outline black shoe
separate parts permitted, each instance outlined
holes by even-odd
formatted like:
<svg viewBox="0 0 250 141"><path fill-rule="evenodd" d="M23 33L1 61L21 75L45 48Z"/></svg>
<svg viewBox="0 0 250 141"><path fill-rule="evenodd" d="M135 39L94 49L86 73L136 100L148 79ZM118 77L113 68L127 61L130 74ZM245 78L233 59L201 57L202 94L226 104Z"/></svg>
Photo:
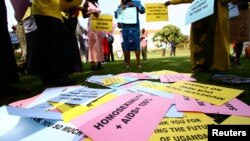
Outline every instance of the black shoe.
<svg viewBox="0 0 250 141"><path fill-rule="evenodd" d="M97 65L97 69L104 69L102 65L98 66Z"/></svg>
<svg viewBox="0 0 250 141"><path fill-rule="evenodd" d="M91 66L91 71L96 71L98 69L94 66Z"/></svg>
<svg viewBox="0 0 250 141"><path fill-rule="evenodd" d="M97 69L104 69L101 63L99 62L98 61Z"/></svg>
<svg viewBox="0 0 250 141"><path fill-rule="evenodd" d="M194 73L195 72L210 72L210 70L208 66L202 65L198 65L196 66L192 69Z"/></svg>
<svg viewBox="0 0 250 141"><path fill-rule="evenodd" d="M57 86L57 84L59 80L59 78L55 76L50 76L52 77L47 76L43 76L41 77L44 87L52 87Z"/></svg>

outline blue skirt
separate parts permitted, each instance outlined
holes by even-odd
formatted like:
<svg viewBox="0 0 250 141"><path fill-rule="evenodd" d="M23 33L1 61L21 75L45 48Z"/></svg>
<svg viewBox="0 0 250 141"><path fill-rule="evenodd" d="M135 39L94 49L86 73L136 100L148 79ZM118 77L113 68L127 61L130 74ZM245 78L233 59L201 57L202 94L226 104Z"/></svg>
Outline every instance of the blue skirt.
<svg viewBox="0 0 250 141"><path fill-rule="evenodd" d="M124 47L124 51L140 51L140 30L136 29L131 29L127 28L129 29L122 29L123 43Z"/></svg>

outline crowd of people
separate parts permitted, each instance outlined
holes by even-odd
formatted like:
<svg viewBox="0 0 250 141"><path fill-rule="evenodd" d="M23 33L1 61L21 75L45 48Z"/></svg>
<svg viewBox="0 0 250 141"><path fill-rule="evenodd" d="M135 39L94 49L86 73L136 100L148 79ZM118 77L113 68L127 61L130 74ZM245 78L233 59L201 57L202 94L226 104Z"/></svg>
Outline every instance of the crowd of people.
<svg viewBox="0 0 250 141"><path fill-rule="evenodd" d="M22 58L25 62L25 66L28 74L38 76L42 81L45 86L58 86L73 85L77 83L70 78L70 74L83 71L83 60L90 63L92 72L103 68L103 62L107 62L114 61L113 45L114 41L114 37L111 33L107 33L99 31L94 31L91 26L92 22L91 16L97 17L102 13L97 0L85 0L83 6L80 7L82 0L57 0L48 2L43 0L33 0L27 8L26 13L15 28L22 39L22 48L24 52ZM242 50L243 42L249 41L249 9L248 4L249 0L216 0L214 14L192 23L190 35L190 44L192 68L193 71L209 71L212 69L219 71L226 71L230 69L229 48L231 43L235 43L235 58L232 63L240 65L240 57ZM118 18L120 12L129 8L136 8L136 19L135 23L127 23L119 22L116 26L120 28L121 42L121 48L124 55L124 62L127 69L131 67L130 55L131 51L135 52L137 68L142 68L140 56L142 55L142 60L147 60L148 37L146 29L140 30L140 24L139 15L145 13L145 9L139 0L121 0L115 13L115 18ZM11 46L7 24L7 17L5 1L1 1L0 32L1 41L0 42L0 66L6 66L2 68L0 74L0 83L1 87L19 81L18 71L13 49ZM240 16L228 20L228 3L237 4L240 11ZM164 3L167 6L193 2L193 0L171 0ZM79 23L78 18L80 11L84 18L88 19L87 29L84 29ZM175 42L171 40L168 43L171 49L170 56L175 56L176 48ZM162 46L162 56L165 56L165 52L168 45L166 44ZM80 59L82 54L85 59Z"/></svg>

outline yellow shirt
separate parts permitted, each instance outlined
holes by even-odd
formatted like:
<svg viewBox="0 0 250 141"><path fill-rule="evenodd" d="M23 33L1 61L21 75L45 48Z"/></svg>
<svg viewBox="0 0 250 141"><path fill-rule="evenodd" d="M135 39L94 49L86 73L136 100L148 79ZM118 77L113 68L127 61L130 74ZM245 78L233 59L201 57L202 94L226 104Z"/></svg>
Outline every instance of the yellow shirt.
<svg viewBox="0 0 250 141"><path fill-rule="evenodd" d="M29 17L30 17L31 13L31 9L32 8L28 7L25 13L23 18L21 19L24 20Z"/></svg>
<svg viewBox="0 0 250 141"><path fill-rule="evenodd" d="M38 15L49 16L57 18L61 20L62 20L62 18L60 6L60 0L33 0L32 5L32 14L34 15Z"/></svg>
<svg viewBox="0 0 250 141"><path fill-rule="evenodd" d="M38 15L51 16L62 20L63 19L62 16L61 11L80 5L81 5L82 1L83 0L74 0L71 2L67 2L64 0L33 0L32 5L32 14L34 15Z"/></svg>

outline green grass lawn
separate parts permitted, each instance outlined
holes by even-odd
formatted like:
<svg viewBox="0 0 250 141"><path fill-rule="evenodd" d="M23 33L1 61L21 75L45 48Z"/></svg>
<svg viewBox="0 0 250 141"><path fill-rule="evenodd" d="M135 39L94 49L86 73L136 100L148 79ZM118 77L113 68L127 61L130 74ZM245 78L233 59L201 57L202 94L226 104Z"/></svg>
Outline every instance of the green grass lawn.
<svg viewBox="0 0 250 141"><path fill-rule="evenodd" d="M185 73L192 73L190 60L189 53L188 49L176 50L176 57L169 57L169 51L166 52L166 56L164 57L161 56L161 51L152 51L148 52L148 61L142 61L142 68L137 70L136 66L134 52L131 52L131 58L132 60L131 65L132 65L130 69L126 69L122 59L118 60L115 56L115 62L111 62L103 64L105 69L101 70L95 71L90 71L90 63L83 63L84 71L81 73L76 73L71 76L72 78L82 85L94 88L100 88L104 87L99 85L86 82L85 83L85 79L93 75L116 74L127 72L147 72L163 70L170 70ZM30 92L17 95L11 96L5 99L2 99L0 105L6 105L12 102L23 99L31 97L41 93L45 89L42 84L39 78L33 76L25 75L20 74L21 81L16 84L12 84L16 87L22 88L30 90ZM197 80L197 82L201 83L214 85L232 88L245 90L238 98L244 102L250 105L250 89L249 84L228 84L216 83L211 80L211 76L215 73L197 73L193 75ZM242 65L239 67L233 67L225 74L231 74L239 76L250 77L250 60L246 59L242 55Z"/></svg>

